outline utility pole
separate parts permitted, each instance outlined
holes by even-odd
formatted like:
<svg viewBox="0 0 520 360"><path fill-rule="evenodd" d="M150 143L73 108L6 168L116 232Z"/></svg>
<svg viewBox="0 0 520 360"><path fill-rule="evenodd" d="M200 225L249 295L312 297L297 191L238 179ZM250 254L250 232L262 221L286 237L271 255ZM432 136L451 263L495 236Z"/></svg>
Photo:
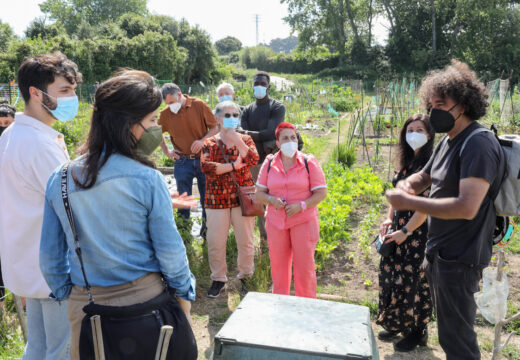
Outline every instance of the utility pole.
<svg viewBox="0 0 520 360"><path fill-rule="evenodd" d="M255 19L256 27L256 44L258 47L259 43L259 30L260 14L255 14L254 21Z"/></svg>

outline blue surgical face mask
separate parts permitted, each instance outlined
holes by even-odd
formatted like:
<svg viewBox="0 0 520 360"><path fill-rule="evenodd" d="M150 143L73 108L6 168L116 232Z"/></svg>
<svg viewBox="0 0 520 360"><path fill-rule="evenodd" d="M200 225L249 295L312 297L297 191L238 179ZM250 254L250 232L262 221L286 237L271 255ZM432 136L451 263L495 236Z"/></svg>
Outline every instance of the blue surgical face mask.
<svg viewBox="0 0 520 360"><path fill-rule="evenodd" d="M54 117L58 120L62 122L66 122L70 121L77 115L79 108L79 101L77 96L64 97L60 97L56 98L42 91L42 92L48 96L57 99L57 107L53 110L49 109L42 101L42 106L48 110L52 115Z"/></svg>
<svg viewBox="0 0 520 360"><path fill-rule="evenodd" d="M267 88L263 86L254 86L253 91L254 89L254 95L257 99L261 99L265 98L265 97L267 93Z"/></svg>
<svg viewBox="0 0 520 360"><path fill-rule="evenodd" d="M238 127L239 123L239 119L235 117L231 117L227 118L225 117L223 120L223 128L228 129L235 129Z"/></svg>
<svg viewBox="0 0 520 360"><path fill-rule="evenodd" d="M233 101L233 96L231 95L224 95L218 98L220 102L229 101Z"/></svg>

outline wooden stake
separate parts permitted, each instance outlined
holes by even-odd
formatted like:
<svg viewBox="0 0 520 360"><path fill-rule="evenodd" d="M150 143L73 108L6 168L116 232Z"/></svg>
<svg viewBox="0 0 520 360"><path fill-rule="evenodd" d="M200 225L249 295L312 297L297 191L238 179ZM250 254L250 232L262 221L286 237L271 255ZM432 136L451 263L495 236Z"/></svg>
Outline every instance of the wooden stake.
<svg viewBox="0 0 520 360"><path fill-rule="evenodd" d="M494 343L492 356L491 360L498 360L499 356L502 351L508 344L514 332L509 335L504 344L501 344L501 335L502 329L504 325L519 318L520 318L520 313L518 313L513 316L507 319L503 319L497 322L495 326L494 333ZM497 281L501 281L503 276L503 270L505 266L505 258L504 251L501 249L498 254L497 273Z"/></svg>
<svg viewBox="0 0 520 360"><path fill-rule="evenodd" d="M25 314L25 313L21 300L21 298L13 293L13 295L15 302L15 306L17 311L17 315L22 331L25 343L27 343L27 320Z"/></svg>

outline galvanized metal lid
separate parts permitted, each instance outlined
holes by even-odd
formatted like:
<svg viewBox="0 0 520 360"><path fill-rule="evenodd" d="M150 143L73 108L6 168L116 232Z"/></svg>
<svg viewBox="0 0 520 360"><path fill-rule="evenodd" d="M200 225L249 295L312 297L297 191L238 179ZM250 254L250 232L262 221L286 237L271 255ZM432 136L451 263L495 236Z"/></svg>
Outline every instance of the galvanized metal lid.
<svg viewBox="0 0 520 360"><path fill-rule="evenodd" d="M369 311L368 307L335 302L298 297L261 293L249 292L215 337L215 340L225 344L246 345L254 347L276 348L283 351L320 354L333 358L350 359L371 359L379 357L372 352L377 351L371 327Z"/></svg>

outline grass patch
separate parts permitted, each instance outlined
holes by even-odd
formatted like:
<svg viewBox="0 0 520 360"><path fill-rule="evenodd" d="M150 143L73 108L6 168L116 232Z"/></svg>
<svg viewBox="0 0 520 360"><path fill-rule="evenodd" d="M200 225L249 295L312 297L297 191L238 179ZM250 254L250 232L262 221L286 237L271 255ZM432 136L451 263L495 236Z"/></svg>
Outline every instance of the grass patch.
<svg viewBox="0 0 520 360"><path fill-rule="evenodd" d="M329 146L329 142L326 137L319 137L305 134L301 134L304 142L303 152L315 155L317 158L322 153L326 151L327 147Z"/></svg>
<svg viewBox="0 0 520 360"><path fill-rule="evenodd" d="M508 332L513 332L520 333L520 318L515 320L508 323L503 327L503 331ZM513 302L508 300L507 307L507 313L506 318L508 318L520 312L520 308L514 303Z"/></svg>
<svg viewBox="0 0 520 360"><path fill-rule="evenodd" d="M232 313L227 307L225 311L218 312L211 316L209 320L210 324L220 326L222 326L227 320Z"/></svg>
<svg viewBox="0 0 520 360"><path fill-rule="evenodd" d="M13 295L9 292L4 301L4 311L0 310L0 359L21 358L25 347L25 343L23 337L16 313Z"/></svg>

